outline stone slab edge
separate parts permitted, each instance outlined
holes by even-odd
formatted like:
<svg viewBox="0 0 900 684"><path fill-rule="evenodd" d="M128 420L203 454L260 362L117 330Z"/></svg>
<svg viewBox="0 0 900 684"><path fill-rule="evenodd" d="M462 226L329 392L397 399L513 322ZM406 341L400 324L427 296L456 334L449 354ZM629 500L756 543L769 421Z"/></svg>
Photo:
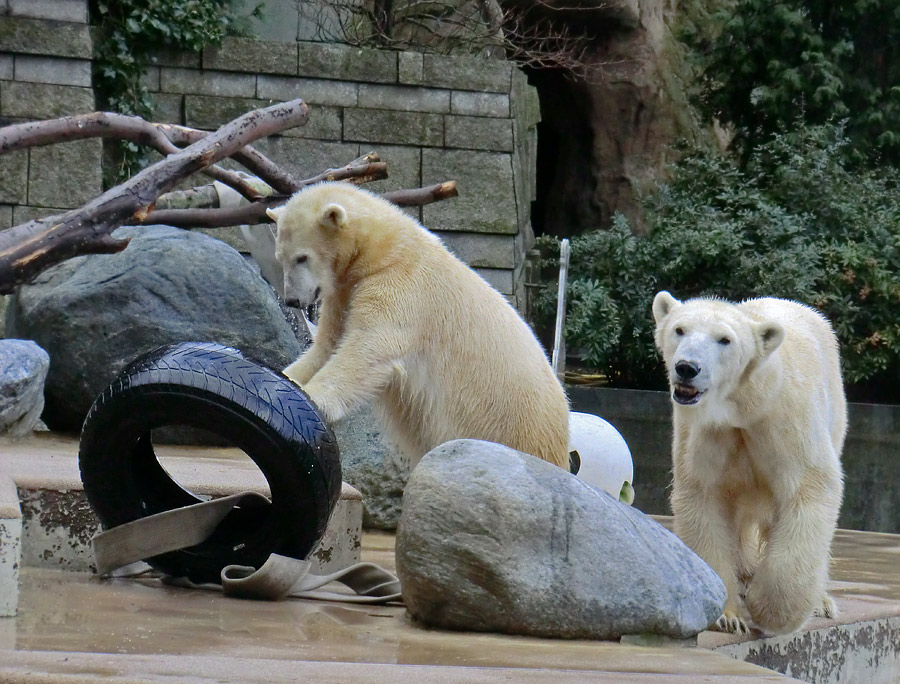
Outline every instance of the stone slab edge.
<svg viewBox="0 0 900 684"><path fill-rule="evenodd" d="M0 617L14 616L17 612L18 596L18 577L21 560L22 516L16 489L12 479L0 472Z"/></svg>

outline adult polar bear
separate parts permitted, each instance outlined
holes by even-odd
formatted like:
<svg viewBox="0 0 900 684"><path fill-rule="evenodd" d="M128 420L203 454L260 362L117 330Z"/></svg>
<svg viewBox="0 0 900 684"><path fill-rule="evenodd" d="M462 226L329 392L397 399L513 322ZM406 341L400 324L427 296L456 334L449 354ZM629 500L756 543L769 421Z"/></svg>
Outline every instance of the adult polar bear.
<svg viewBox="0 0 900 684"><path fill-rule="evenodd" d="M837 342L829 323L815 311L798 303L771 298L755 299L736 304L714 299L693 299L681 303L664 290L656 295L652 307L656 325L656 343L665 358L674 406L674 481L671 501L677 534L721 576L728 592L726 609L716 625L725 632L747 631L740 609L742 596L752 621L767 632L782 633L796 630L813 613L834 617L837 608L826 592L831 542L836 525L843 489L840 457L846 430L846 407L841 378Z"/></svg>
<svg viewBox="0 0 900 684"><path fill-rule="evenodd" d="M283 372L302 387L329 421L338 420L368 400L374 400L389 437L413 466L430 449L454 438L473 438L501 443L567 469L569 409L565 395L532 331L502 296L452 254L428 231L390 202L347 183L323 183L300 190L283 207L268 213L277 222L276 257L285 272L285 302L302 308L322 299L317 335L311 347Z"/></svg>

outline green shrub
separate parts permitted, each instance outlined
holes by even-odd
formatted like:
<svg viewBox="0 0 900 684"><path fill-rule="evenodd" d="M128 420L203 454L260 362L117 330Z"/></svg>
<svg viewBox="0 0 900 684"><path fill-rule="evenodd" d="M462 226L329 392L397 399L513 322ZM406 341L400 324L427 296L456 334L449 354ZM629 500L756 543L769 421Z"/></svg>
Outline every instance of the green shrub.
<svg viewBox="0 0 900 684"><path fill-rule="evenodd" d="M664 387L665 377L653 344L652 297L663 288L680 298L714 295L737 301L758 295L791 298L815 306L831 320L841 341L845 381L853 385L855 398L900 400L900 388L895 380L900 372L900 176L890 167L882 167L877 174L848 169L842 150L848 144L842 127L822 125L778 136L753 151L743 169L724 157L705 152L690 153L674 167L672 179L644 201L650 233L635 236L624 217L618 215L611 229L590 232L572 239L566 339L570 350L577 349L587 364L606 374L613 386L648 388ZM555 286L546 286L536 298L537 322L548 323L555 312ZM546 254L558 259L557 240L542 238L541 245Z"/></svg>

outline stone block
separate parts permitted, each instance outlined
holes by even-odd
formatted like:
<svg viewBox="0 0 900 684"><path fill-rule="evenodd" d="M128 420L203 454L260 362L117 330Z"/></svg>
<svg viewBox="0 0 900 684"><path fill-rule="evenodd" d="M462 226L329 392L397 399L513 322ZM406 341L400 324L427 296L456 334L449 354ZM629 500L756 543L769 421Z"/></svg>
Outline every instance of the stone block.
<svg viewBox="0 0 900 684"><path fill-rule="evenodd" d="M4 116L37 119L53 118L90 112L96 109L93 90L88 88L50 84L42 84L11 81L2 81L0 85L0 113Z"/></svg>
<svg viewBox="0 0 900 684"><path fill-rule="evenodd" d="M425 85L424 70L424 63L423 54L418 52L400 52L398 55L398 82L405 85Z"/></svg>
<svg viewBox="0 0 900 684"><path fill-rule="evenodd" d="M452 148L462 148L509 152L513 151L513 121L508 119L464 116L446 116L445 121L445 146Z"/></svg>
<svg viewBox="0 0 900 684"><path fill-rule="evenodd" d="M385 145L374 146L367 144L360 144L358 148L358 155L362 155L374 150L378 153L382 161L387 162L388 178L383 180L365 184L363 187L374 192L384 192L401 189L419 187L421 176L421 150L417 147ZM418 207L408 207L408 212L418 220L419 216Z"/></svg>
<svg viewBox="0 0 900 684"><path fill-rule="evenodd" d="M154 93L160 91L160 68L157 66L146 66L141 77L141 85L151 92Z"/></svg>
<svg viewBox="0 0 900 684"><path fill-rule="evenodd" d="M301 98L311 104L338 106L356 106L358 99L358 84L331 80L325 80L259 75L257 86L257 97L279 101L285 101L297 98Z"/></svg>
<svg viewBox="0 0 900 684"><path fill-rule="evenodd" d="M298 39L298 28L299 14L296 0L266 0L262 14L259 18L250 14L259 4L259 0L231 0L231 10L235 16L240 18L241 25L246 28L247 34L266 40L293 43Z"/></svg>
<svg viewBox="0 0 900 684"><path fill-rule="evenodd" d="M273 102L247 98L218 97L188 94L184 96L184 108L186 125L191 127L207 129L214 129L250 111L273 104Z"/></svg>
<svg viewBox="0 0 900 684"><path fill-rule="evenodd" d="M429 88L387 85L374 85L360 84L358 104L362 108L385 109L408 112L428 112L445 113L450 111L450 91Z"/></svg>
<svg viewBox="0 0 900 684"><path fill-rule="evenodd" d="M10 15L17 17L26 17L84 24L88 24L88 8L86 0L7 0Z"/></svg>
<svg viewBox="0 0 900 684"><path fill-rule="evenodd" d="M353 81L381 83L395 83L397 79L397 53L393 51L354 47L347 45L330 44L309 42L299 42L298 46L299 50L299 75L304 76Z"/></svg>
<svg viewBox="0 0 900 684"><path fill-rule="evenodd" d="M0 202L12 204L24 204L27 200L27 186L28 150L20 150L0 155Z"/></svg>
<svg viewBox="0 0 900 684"><path fill-rule="evenodd" d="M296 45L282 42L273 42L241 37L227 37L220 46L203 49L202 60L203 68L216 70L291 75L298 75L298 50Z"/></svg>
<svg viewBox="0 0 900 684"><path fill-rule="evenodd" d="M10 54L0 54L0 80L13 80L14 74L14 57Z"/></svg>
<svg viewBox="0 0 900 684"><path fill-rule="evenodd" d="M478 268L473 269L495 289L502 294L510 296L515 295L514 286L514 274L512 270L504 269Z"/></svg>
<svg viewBox="0 0 900 684"><path fill-rule="evenodd" d="M328 140L340 140L342 135L342 110L338 107L315 105L310 105L308 118L306 124L282 131L282 135L290 137L297 137Z"/></svg>
<svg viewBox="0 0 900 684"><path fill-rule="evenodd" d="M12 207L13 213L13 225L19 225L37 219L64 213L69 210L65 208L39 207L24 205L17 205Z"/></svg>
<svg viewBox="0 0 900 684"><path fill-rule="evenodd" d="M62 204L71 208L78 207L102 192L101 164L102 146L100 139L89 139L42 147L31 148L28 178L28 202L33 205L43 207L50 207Z"/></svg>
<svg viewBox="0 0 900 684"><path fill-rule="evenodd" d="M185 96L180 94L154 93L151 96L151 117L153 121L158 122L177 124L185 124L184 115L184 102Z"/></svg>
<svg viewBox="0 0 900 684"><path fill-rule="evenodd" d="M0 207L0 231L12 227L13 216L12 211L13 207L8 204L2 204ZM0 309L4 309L7 298L6 296L0 296L0 300L3 300L4 303L0 303ZM2 319L2 314L0 314L0 319Z"/></svg>
<svg viewBox="0 0 900 684"><path fill-rule="evenodd" d="M434 87L441 87L462 90L509 93L510 81L513 64L500 59L487 59L467 56L463 57L431 54L424 54L423 59L423 68L424 82Z"/></svg>
<svg viewBox="0 0 900 684"><path fill-rule="evenodd" d="M16 55L14 61L14 79L18 81L86 87L91 87L91 62L86 60L58 58L42 56Z"/></svg>
<svg viewBox="0 0 900 684"><path fill-rule="evenodd" d="M508 118L510 114L510 96L505 93L498 93L463 91L453 91L451 98L451 113L461 115Z"/></svg>
<svg viewBox="0 0 900 684"><path fill-rule="evenodd" d="M226 97L256 97L256 79L255 75L215 71L162 67L160 74L160 90L164 92L207 95Z"/></svg>
<svg viewBox="0 0 900 684"><path fill-rule="evenodd" d="M16 487L8 476L0 471L0 617L14 616L17 612L18 598L18 580L21 563L22 535L22 516Z"/></svg>
<svg viewBox="0 0 900 684"><path fill-rule="evenodd" d="M443 142L443 118L440 114L354 108L344 110L344 139L369 143L379 143L433 146L441 146Z"/></svg>
<svg viewBox="0 0 900 684"><path fill-rule="evenodd" d="M150 64L156 66L180 68L201 69L201 53L195 51L165 50L161 50L150 57Z"/></svg>
<svg viewBox="0 0 900 684"><path fill-rule="evenodd" d="M282 136L270 136L254 143L254 147L271 158L288 172L300 179L312 177L330 168L341 167L357 157L359 148L357 144L324 141Z"/></svg>
<svg viewBox="0 0 900 684"><path fill-rule="evenodd" d="M511 161L511 155L500 153L434 149L422 149L422 185L426 186L451 179L456 180L459 197L452 200L423 206L423 221L429 228L436 230L507 234L515 234L519 230Z"/></svg>
<svg viewBox="0 0 900 684"><path fill-rule="evenodd" d="M0 52L45 55L74 58L91 59L93 50L91 36L87 25L71 23L65 23L10 16L0 21Z"/></svg>
<svg viewBox="0 0 900 684"><path fill-rule="evenodd" d="M503 269L513 269L516 264L516 241L513 236L459 232L439 232L435 232L451 252L472 268Z"/></svg>

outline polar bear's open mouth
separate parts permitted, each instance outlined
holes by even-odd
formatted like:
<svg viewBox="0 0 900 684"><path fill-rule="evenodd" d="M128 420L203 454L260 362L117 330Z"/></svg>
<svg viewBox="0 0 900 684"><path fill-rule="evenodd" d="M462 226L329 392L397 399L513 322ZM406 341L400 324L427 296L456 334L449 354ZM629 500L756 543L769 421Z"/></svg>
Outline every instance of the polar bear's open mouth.
<svg viewBox="0 0 900 684"><path fill-rule="evenodd" d="M674 400L680 404L688 405L697 403L702 393L697 388L687 384L677 383L674 388L673 395Z"/></svg>

